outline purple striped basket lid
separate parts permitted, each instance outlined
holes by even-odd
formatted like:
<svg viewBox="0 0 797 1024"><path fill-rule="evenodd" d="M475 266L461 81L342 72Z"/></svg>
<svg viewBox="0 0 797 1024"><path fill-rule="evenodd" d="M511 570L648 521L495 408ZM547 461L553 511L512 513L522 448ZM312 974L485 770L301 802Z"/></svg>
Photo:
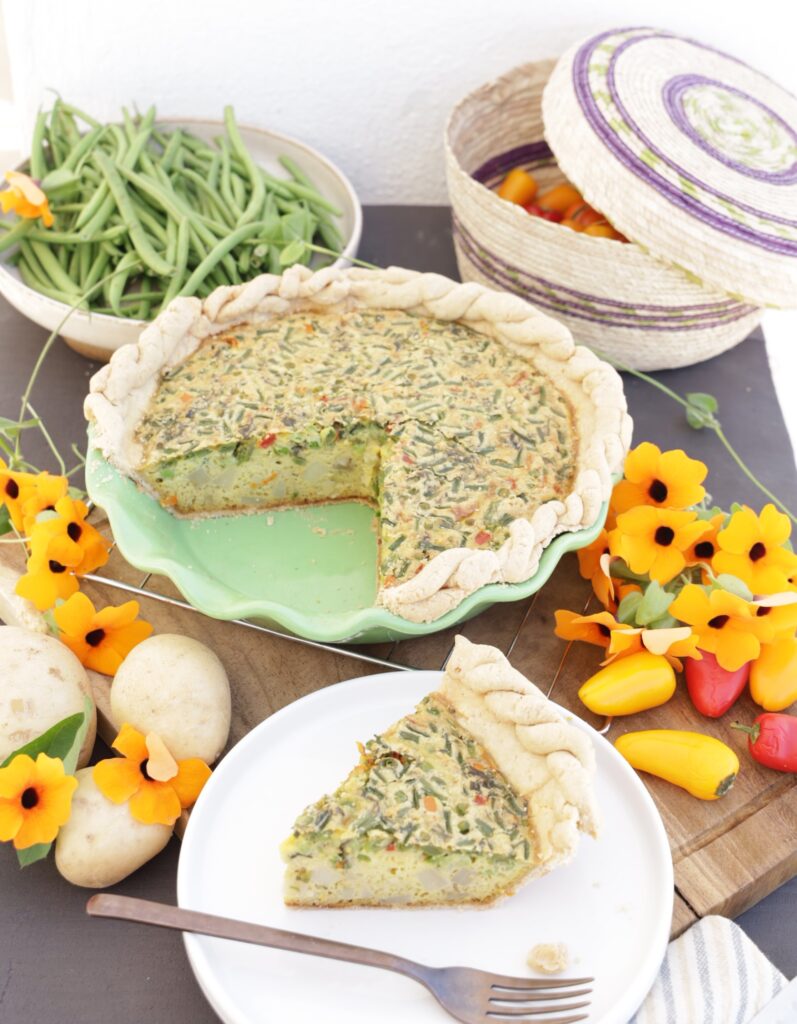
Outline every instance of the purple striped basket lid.
<svg viewBox="0 0 797 1024"><path fill-rule="evenodd" d="M572 47L559 60L542 97L546 138L564 173L619 230L657 256L685 268L704 281L756 305L797 306L797 98L743 62L699 42L656 29L638 27L606 31Z"/></svg>

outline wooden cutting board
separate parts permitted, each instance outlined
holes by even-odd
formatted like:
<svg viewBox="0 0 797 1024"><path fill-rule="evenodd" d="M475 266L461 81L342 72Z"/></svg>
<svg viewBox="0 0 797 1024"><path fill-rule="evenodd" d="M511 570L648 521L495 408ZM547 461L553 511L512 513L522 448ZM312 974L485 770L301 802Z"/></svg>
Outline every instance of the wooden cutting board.
<svg viewBox="0 0 797 1024"><path fill-rule="evenodd" d="M613 722L608 739L639 728L687 728L715 735L736 749L742 766L737 782L724 798L711 802L697 800L675 787L650 776L642 776L660 811L669 837L675 869L675 898L672 934L677 935L699 917L716 913L732 917L741 913L797 873L797 777L764 769L748 756L745 736L729 728L731 721L751 722L760 709L745 695L725 718L714 722L696 713L681 682L674 698L663 707ZM190 610L166 603L158 598L182 600L169 580L132 569L115 550L102 574L105 578L145 589L148 596L140 598L142 615L160 632L191 635L214 649L226 666L233 690L230 746L272 713L302 696L337 681L386 670L367 662L209 618ZM521 602L495 606L460 628L473 642L493 644L509 656L513 664L558 702L598 727L602 724L578 702L577 689L599 666L600 649L583 643L566 644L553 634L555 609L598 610L588 583L579 576L575 555L568 555L539 594ZM457 631L452 629L423 638L356 649L379 658L418 669L442 669ZM116 733L108 715L110 679L94 676L101 734L108 743ZM96 604L117 603L132 597L109 585L85 581L83 588ZM21 570L22 561L15 545L0 545L0 561ZM95 524L107 532L107 523L98 519Z"/></svg>

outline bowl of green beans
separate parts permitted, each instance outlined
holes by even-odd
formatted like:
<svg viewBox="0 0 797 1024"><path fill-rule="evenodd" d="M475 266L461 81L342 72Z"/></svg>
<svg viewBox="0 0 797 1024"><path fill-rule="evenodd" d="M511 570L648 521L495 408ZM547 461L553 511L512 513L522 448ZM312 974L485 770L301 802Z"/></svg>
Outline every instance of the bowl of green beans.
<svg viewBox="0 0 797 1024"><path fill-rule="evenodd" d="M236 124L232 107L225 108L223 121L182 118L158 120L154 108L134 116L124 109L120 123L104 123L60 100L36 119L30 158L19 168L39 182L55 219L51 226L10 213L0 219L0 292L19 311L47 330L58 329L69 345L89 358L107 360L119 346L136 341L142 329L176 296L206 297L217 288L241 284L263 273L280 273L296 261L317 267L329 264L346 265L356 255L362 228L362 208L348 179L333 163L304 143L275 132Z"/></svg>

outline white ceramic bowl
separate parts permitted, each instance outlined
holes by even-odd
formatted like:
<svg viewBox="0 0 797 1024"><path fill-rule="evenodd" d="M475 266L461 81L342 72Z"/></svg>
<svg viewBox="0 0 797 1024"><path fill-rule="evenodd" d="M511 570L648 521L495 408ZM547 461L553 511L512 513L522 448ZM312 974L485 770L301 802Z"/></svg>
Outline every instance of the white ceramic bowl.
<svg viewBox="0 0 797 1024"><path fill-rule="evenodd" d="M290 137L254 127L240 125L240 133L255 162L277 176L284 178L287 174L277 160L280 155L292 157L311 179L322 195L341 209L342 217L337 221L344 243L342 255L335 265L345 266L357 253L362 231L362 208L352 185L340 169L314 149ZM147 322L76 310L69 316L61 331L65 341L74 349L89 358L107 361L115 350L125 344L136 342ZM8 261L8 254L4 254L0 264L0 293L21 313L50 332L60 325L69 312L69 307L34 290L23 282L15 266ZM159 121L158 126L168 128L183 127L208 142L225 131L221 121L184 118Z"/></svg>

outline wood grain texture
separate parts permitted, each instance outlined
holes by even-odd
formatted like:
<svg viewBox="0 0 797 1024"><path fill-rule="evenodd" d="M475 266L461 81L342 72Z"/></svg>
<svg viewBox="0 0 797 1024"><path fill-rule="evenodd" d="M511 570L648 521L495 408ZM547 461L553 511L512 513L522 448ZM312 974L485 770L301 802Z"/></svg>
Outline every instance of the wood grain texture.
<svg viewBox="0 0 797 1024"><path fill-rule="evenodd" d="M676 884L672 934L680 934L696 917L712 913L739 914L797 873L797 779L759 766L747 754L745 736L729 728L731 720L751 721L759 711L747 695L721 720L705 719L694 710L681 681L675 696L666 706L612 722L609 739L640 728L685 728L712 734L737 749L742 767L735 785L723 799L705 803L650 775L643 778L664 820L674 861ZM344 650L329 652L260 633L156 600L158 595L182 599L170 580L133 569L115 549L99 575L144 589L138 599L142 616L152 623L158 633L180 633L204 642L219 655L229 675L233 697L230 746L280 708L321 687L383 670L347 655ZM564 558L545 587L527 600L496 605L458 628L394 644L369 645L361 650L396 663L419 668L442 669L459 630L474 642L494 645L510 656L513 664L560 704L600 729L604 722L581 706L577 693L584 680L599 668L603 650L583 643L566 643L554 635L554 613L559 607L585 612L597 609L589 583L580 577L575 554ZM92 673L100 737L110 745L118 728L110 716L110 679ZM129 600L131 596L101 582L84 581L83 590L97 606ZM0 546L0 561L22 570L21 551L13 545ZM105 532L109 527L100 512L94 515L95 524Z"/></svg>

